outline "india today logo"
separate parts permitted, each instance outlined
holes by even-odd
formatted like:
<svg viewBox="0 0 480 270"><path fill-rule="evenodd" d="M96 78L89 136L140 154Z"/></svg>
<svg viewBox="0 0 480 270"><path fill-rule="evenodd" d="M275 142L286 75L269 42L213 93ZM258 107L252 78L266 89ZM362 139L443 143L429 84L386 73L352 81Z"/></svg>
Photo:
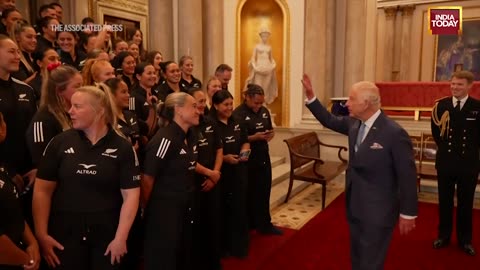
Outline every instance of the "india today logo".
<svg viewBox="0 0 480 270"><path fill-rule="evenodd" d="M454 7L434 7L428 9L428 14L429 30L432 35L462 35L462 6L456 6Z"/></svg>

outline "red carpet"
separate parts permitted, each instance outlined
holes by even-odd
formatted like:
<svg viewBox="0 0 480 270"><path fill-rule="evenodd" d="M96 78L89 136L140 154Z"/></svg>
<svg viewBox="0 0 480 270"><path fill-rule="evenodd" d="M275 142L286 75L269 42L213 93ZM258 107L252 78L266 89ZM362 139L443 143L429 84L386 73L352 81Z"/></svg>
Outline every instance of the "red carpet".
<svg viewBox="0 0 480 270"><path fill-rule="evenodd" d="M281 246L285 244L297 231L291 229L281 228L284 233L282 236L268 236L252 233L251 237L249 255L246 259L229 258L222 260L223 270L250 270L261 269L260 266L263 263Z"/></svg>
<svg viewBox="0 0 480 270"><path fill-rule="evenodd" d="M350 269L349 240L348 226L346 220L344 195L340 195L334 202L310 221L290 239L276 250L272 255L255 255L264 262L251 262L239 268L229 265L223 269L274 270L288 269L311 270L317 269L340 270ZM450 246L441 250L433 250L432 242L436 236L438 213L436 204L419 203L419 215L416 229L407 236L399 236L398 226L395 231L386 261L385 269L390 270L404 269L415 270L476 270L480 269L480 254L474 257L470 257L459 250L454 237ZM480 210L474 210L474 235L473 244L480 252ZM257 250L256 241L252 241L252 251Z"/></svg>

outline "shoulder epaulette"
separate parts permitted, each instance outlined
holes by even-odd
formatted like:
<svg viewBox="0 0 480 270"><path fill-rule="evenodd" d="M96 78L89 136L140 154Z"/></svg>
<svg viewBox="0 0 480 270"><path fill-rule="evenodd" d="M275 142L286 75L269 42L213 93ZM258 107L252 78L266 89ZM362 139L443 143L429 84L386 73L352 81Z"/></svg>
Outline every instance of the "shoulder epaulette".
<svg viewBox="0 0 480 270"><path fill-rule="evenodd" d="M442 97L437 99L433 102L437 103L442 100L450 97L448 96L444 96Z"/></svg>

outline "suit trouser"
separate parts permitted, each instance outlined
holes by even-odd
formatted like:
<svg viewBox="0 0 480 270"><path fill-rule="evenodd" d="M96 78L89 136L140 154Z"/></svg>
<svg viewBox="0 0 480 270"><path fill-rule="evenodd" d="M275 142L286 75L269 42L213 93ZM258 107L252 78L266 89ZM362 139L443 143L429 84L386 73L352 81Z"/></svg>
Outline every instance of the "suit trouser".
<svg viewBox="0 0 480 270"><path fill-rule="evenodd" d="M350 249L351 257L352 270L383 270L384 262L392 236L393 231L393 227L384 227L360 222L360 220L353 218L349 218L349 222L351 250Z"/></svg>
<svg viewBox="0 0 480 270"><path fill-rule="evenodd" d="M272 226L270 212L270 199L272 176L272 170L269 156L266 161L261 164L249 164L248 169L248 197L247 195L248 205L249 225L251 229L266 230L270 229Z"/></svg>
<svg viewBox="0 0 480 270"><path fill-rule="evenodd" d="M457 206L456 227L457 239L460 244L470 244L472 237L472 212L475 189L477 182L478 172L470 172L458 171L460 172L438 170L438 182L439 204L439 238L446 239L450 239L453 226L453 212L454 202L455 184L457 187Z"/></svg>

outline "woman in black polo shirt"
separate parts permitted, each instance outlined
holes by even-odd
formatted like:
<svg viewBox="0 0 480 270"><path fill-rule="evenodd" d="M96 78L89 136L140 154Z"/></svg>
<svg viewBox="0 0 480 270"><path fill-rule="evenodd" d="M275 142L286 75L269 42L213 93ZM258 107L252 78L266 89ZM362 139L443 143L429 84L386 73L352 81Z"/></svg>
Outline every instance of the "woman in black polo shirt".
<svg viewBox="0 0 480 270"><path fill-rule="evenodd" d="M135 82L134 75L136 64L136 62L133 56L127 51L121 51L112 61L112 65L115 69L115 71L118 77L122 79L127 85L129 89L130 92Z"/></svg>
<svg viewBox="0 0 480 270"><path fill-rule="evenodd" d="M29 84L33 88L37 102L40 103L43 80L48 78L48 73L57 67L61 64L60 59L56 50L52 49L47 49L44 51L37 51L33 54L33 58L35 63L38 68L38 74L34 78Z"/></svg>
<svg viewBox="0 0 480 270"><path fill-rule="evenodd" d="M254 229L263 234L268 234L279 235L283 233L271 224L270 207L270 195L272 176L268 142L274 137L273 127L269 111L263 105L265 101L264 92L260 85L253 84L248 84L245 93L245 99L244 103L238 106L233 113L234 117L248 130L248 137L252 151L248 163L248 209L250 229Z"/></svg>
<svg viewBox="0 0 480 270"><path fill-rule="evenodd" d="M87 55L81 50L77 46L78 35L74 32L64 31L56 32L57 42L60 48L59 53L62 63L65 64L70 65L74 67L78 70L81 70L80 63L86 59Z"/></svg>
<svg viewBox="0 0 480 270"><path fill-rule="evenodd" d="M18 197L17 190L11 179L7 174L4 168L0 167L0 245L1 249L0 256L0 270L29 269L37 269L40 261L40 257L38 244L31 231L28 225L25 221L22 214L22 207ZM6 133L6 125L3 119L3 116L0 112L0 144L4 141ZM22 250L19 246L21 241L27 246L26 250Z"/></svg>
<svg viewBox="0 0 480 270"><path fill-rule="evenodd" d="M165 80L161 70L161 64L163 61L163 57L160 51L154 51L150 51L146 54L146 58L145 61L146 62L153 65L155 69L156 79L156 83L154 87L153 88L155 89L161 85L164 81Z"/></svg>
<svg viewBox="0 0 480 270"><path fill-rule="evenodd" d="M138 161L131 145L116 128L115 113L107 94L96 87L87 86L77 89L71 100L72 106L69 111L73 128L56 136L48 145L38 169L33 201L35 229L44 257L48 264L59 269L77 270L94 269L118 269L122 257L126 252L126 242L129 231L137 212L139 200L139 174Z"/></svg>
<svg viewBox="0 0 480 270"><path fill-rule="evenodd" d="M19 193L23 193L26 186L30 186L35 181L35 171L33 168L30 155L25 138L26 131L37 109L34 92L30 86L12 77L11 74L18 69L20 59L18 47L10 38L0 34L0 111L3 115L8 131L4 142L0 144L0 166L3 166L11 178L13 178ZM27 196L23 198L24 208L31 208L31 196ZM31 222L31 215L24 212L27 221Z"/></svg>
<svg viewBox="0 0 480 270"><path fill-rule="evenodd" d="M38 165L43 153L47 145L51 139L62 132L71 128L71 123L68 111L71 106L71 98L77 89L82 86L83 82L82 77L76 69L70 66L60 66L52 70L48 76L48 80L44 86L43 93L39 109L32 119L26 134L26 139L35 169Z"/></svg>
<svg viewBox="0 0 480 270"><path fill-rule="evenodd" d="M206 98L202 89L195 88L188 91L195 99L197 103L197 108L200 115L199 125L195 129L198 140L197 146L198 154L196 181L195 185L196 203L196 222L194 228L195 257L196 269L203 269L208 270L217 269L221 269L220 259L221 255L220 250L220 201L218 183L220 179L220 172L223 160L223 149L221 137L214 121L204 115L204 111L206 104Z"/></svg>
<svg viewBox="0 0 480 270"><path fill-rule="evenodd" d="M132 144L139 155L139 145L140 131L138 122L135 113L128 110L130 96L128 90L128 88L124 81L118 78L112 78L105 81L104 84L99 84L99 87L105 91L110 93L116 109L117 126L118 128ZM138 211L130 232L127 243L128 252L124 258L122 269L128 270L137 268L141 260L143 241L143 224L141 216L141 211ZM142 152L139 156L143 156ZM139 161L143 161L141 158Z"/></svg>
<svg viewBox="0 0 480 270"><path fill-rule="evenodd" d="M145 144L154 133L157 127L155 106L159 100L152 91L152 87L154 86L156 78L154 66L144 62L139 64L135 68L134 77L136 81L130 93L130 100L129 109L135 113L139 122L141 134L144 138L142 138L142 143Z"/></svg>
<svg viewBox="0 0 480 270"><path fill-rule="evenodd" d="M183 89L198 88L202 88L202 84L201 81L193 76L193 58L190 56L185 56L185 55L180 58L179 63L179 67L181 71L181 76L180 85L181 85Z"/></svg>
<svg viewBox="0 0 480 270"><path fill-rule="evenodd" d="M248 153L250 149L247 136L247 131L232 117L233 105L233 98L228 90L222 90L215 93L212 98L212 107L210 113L216 122L223 142L223 163L221 172L222 174L220 182L222 213L221 211L222 223L222 231L223 249L224 255L230 255L242 258L248 256L249 237L246 207L247 175L246 161L248 161Z"/></svg>
<svg viewBox="0 0 480 270"><path fill-rule="evenodd" d="M38 75L35 69L36 67L34 62L33 55L32 55L36 49L37 43L37 36L35 31L33 27L24 20L21 20L16 22L13 26L12 38L14 38L20 50L21 50L19 70L12 75L15 78L24 82L28 84Z"/></svg>
<svg viewBox="0 0 480 270"><path fill-rule="evenodd" d="M161 65L163 72L165 76L165 83L161 84L158 88L158 93L159 94L155 93L160 101L164 102L167 96L172 93L179 92L186 92L186 89L183 88L180 83L181 76L181 72L178 65L172 61L167 61Z"/></svg>
<svg viewBox="0 0 480 270"><path fill-rule="evenodd" d="M197 148L195 134L189 129L199 124L199 116L194 98L186 93L175 93L168 96L165 105L165 115L171 124L160 129L147 145L142 184L142 197L145 210L145 270L161 270L192 269L192 250L193 210L195 174L197 155Z"/></svg>
<svg viewBox="0 0 480 270"><path fill-rule="evenodd" d="M129 106L130 99L130 95L128 91L128 88L125 82L118 78L111 78L104 82L108 87L113 97L114 103L116 107L117 125L118 129L123 133L132 144L136 150L139 148L138 141L140 137L140 129L139 124L137 120L136 114L132 111L128 110ZM149 131L143 131L145 133Z"/></svg>

